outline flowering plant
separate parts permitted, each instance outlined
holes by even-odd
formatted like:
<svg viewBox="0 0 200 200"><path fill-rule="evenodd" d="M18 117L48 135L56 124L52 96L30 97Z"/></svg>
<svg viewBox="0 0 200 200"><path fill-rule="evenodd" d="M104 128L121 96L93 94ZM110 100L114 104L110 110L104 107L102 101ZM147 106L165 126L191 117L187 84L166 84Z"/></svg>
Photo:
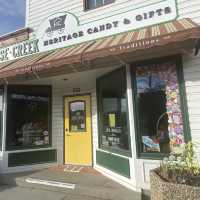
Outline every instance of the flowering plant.
<svg viewBox="0 0 200 200"><path fill-rule="evenodd" d="M180 145L179 149L176 149L177 151L170 154L169 157L165 157L160 167L160 173L161 177L170 182L184 184L199 186L200 186L200 165L195 155L194 148L194 143L190 142L188 142L188 143Z"/></svg>

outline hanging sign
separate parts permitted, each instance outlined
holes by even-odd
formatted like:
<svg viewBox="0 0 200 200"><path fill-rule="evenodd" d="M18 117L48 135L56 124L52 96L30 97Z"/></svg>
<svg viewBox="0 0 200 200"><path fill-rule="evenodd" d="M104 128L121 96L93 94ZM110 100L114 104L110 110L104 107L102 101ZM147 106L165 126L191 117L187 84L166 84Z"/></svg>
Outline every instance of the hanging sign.
<svg viewBox="0 0 200 200"><path fill-rule="evenodd" d="M89 23L81 24L78 19L73 13L65 12L60 12L52 15L45 19L40 25L38 29L34 34L33 40L28 41L24 42L4 48L0 49L0 63L3 62L25 56L37 53L65 47L76 44L105 37L116 34L137 29L169 21L176 19L177 15L176 0L165 0L160 2L146 6L141 8L129 10L125 12L95 21Z"/></svg>

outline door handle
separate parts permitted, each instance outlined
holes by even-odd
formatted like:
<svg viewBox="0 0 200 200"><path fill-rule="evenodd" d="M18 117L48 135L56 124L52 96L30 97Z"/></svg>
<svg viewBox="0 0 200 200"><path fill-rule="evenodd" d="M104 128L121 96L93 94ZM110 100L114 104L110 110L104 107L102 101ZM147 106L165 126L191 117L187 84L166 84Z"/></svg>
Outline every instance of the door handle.
<svg viewBox="0 0 200 200"><path fill-rule="evenodd" d="M68 132L68 128L66 128L65 131Z"/></svg>

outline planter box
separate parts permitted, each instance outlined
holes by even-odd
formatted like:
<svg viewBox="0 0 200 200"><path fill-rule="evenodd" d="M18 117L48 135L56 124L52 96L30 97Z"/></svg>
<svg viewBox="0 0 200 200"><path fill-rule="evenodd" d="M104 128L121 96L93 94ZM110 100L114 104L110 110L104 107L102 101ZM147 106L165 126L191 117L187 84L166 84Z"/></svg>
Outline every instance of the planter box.
<svg viewBox="0 0 200 200"><path fill-rule="evenodd" d="M176 184L164 181L157 173L158 169L154 170L153 169L150 173L150 177L151 193L151 200L200 200L200 187L196 187L188 186L189 185Z"/></svg>

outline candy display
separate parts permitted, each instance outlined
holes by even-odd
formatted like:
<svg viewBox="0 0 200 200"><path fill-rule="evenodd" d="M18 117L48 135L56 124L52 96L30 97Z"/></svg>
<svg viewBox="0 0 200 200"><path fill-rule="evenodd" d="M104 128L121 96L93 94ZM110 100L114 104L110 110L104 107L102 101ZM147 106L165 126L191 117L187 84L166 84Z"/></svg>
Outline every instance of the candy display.
<svg viewBox="0 0 200 200"><path fill-rule="evenodd" d="M164 91L166 96L166 111L168 118L168 132L170 141L170 145L172 152L174 148L175 148L183 143L184 143L183 128L182 111L181 113L180 99L178 79L177 78L176 65L172 63L166 63L162 64L155 64L150 66L138 67L136 71L136 77L138 77L137 82L138 83L137 87L138 93L142 93L150 91Z"/></svg>

